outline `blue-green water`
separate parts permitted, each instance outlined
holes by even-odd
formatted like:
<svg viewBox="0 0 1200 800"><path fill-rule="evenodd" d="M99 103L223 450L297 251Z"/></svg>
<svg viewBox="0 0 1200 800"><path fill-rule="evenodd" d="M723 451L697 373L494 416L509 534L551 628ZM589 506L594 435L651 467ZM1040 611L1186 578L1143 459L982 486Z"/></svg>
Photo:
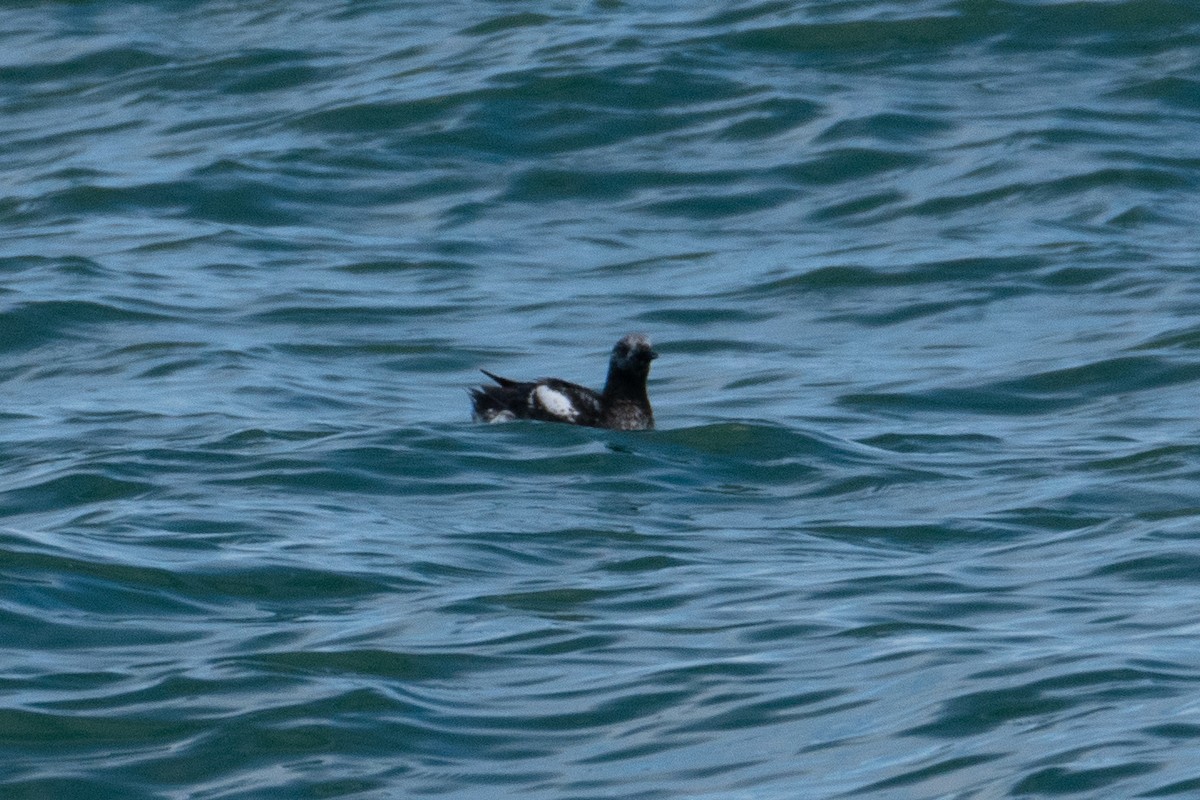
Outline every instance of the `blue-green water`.
<svg viewBox="0 0 1200 800"><path fill-rule="evenodd" d="M1198 797L1200 786L1200 5L1182 0L454 3L15 3L4 7L0 54L0 797L7 798L817 798ZM649 332L661 354L650 379L659 429L639 435L543 424L472 425L466 391L483 367L521 378L548 374L598 386L612 342L631 329Z"/></svg>

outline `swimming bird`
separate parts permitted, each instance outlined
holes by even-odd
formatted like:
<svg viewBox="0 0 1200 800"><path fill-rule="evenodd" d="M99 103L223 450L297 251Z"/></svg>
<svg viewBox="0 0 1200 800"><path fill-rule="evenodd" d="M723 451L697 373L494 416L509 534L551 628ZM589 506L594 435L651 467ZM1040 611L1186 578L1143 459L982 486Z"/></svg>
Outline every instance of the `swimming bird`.
<svg viewBox="0 0 1200 800"><path fill-rule="evenodd" d="M613 348L605 385L601 393L557 378L545 378L524 382L513 380L480 370L497 384L471 388L474 420L482 422L500 422L518 419L531 419L622 430L646 430L654 427L653 413L647 394L646 383L652 359L659 357L646 335L632 332L620 339Z"/></svg>

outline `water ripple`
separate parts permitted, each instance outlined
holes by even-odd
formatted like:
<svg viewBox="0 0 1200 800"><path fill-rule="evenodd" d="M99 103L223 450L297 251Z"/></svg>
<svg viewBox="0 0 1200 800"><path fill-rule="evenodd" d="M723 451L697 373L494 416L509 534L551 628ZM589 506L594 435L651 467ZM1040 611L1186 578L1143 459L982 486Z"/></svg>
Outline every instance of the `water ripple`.
<svg viewBox="0 0 1200 800"><path fill-rule="evenodd" d="M1197 790L1194 747L1197 430L1197 81L1200 11L1173 0L1032 3L1009 0L632 6L604 3L516 8L465 3L313 5L16 4L6 10L0 73L7 179L0 194L0 344L5 405L0 414L0 631L0 796L193 798L454 796L507 798L1184 796ZM530 423L473 425L467 392L485 370L602 384L612 341L632 329L649 332L661 353L648 384L659 428L635 433Z"/></svg>

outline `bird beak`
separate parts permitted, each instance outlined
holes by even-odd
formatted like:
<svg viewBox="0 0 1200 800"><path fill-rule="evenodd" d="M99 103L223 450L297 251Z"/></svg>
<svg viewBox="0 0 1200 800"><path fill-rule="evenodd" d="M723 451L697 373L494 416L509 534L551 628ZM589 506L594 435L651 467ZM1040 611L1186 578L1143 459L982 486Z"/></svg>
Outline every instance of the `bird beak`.
<svg viewBox="0 0 1200 800"><path fill-rule="evenodd" d="M649 359L652 360L656 359L660 356L659 355L656 351L652 350L651 350L649 354Z"/></svg>

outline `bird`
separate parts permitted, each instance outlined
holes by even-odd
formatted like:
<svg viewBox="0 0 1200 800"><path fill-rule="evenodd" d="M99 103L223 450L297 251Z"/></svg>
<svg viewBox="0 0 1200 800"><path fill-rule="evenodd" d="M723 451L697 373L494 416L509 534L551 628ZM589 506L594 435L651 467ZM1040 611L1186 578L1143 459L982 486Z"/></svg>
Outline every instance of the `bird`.
<svg viewBox="0 0 1200 800"><path fill-rule="evenodd" d="M646 430L654 428L654 417L647 393L646 383L651 363L658 356L646 334L632 333L621 338L612 349L605 386L600 392L557 378L542 378L532 381L515 381L481 369L495 384L470 388L474 421L492 423L523 419L538 420L620 430Z"/></svg>

